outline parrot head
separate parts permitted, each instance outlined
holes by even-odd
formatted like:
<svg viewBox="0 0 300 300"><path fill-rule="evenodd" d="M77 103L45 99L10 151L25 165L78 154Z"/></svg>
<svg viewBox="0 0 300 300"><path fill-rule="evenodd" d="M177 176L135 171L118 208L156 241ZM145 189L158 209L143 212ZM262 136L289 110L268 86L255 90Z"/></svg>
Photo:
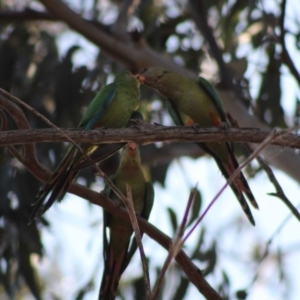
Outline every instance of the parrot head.
<svg viewBox="0 0 300 300"><path fill-rule="evenodd" d="M151 68L146 68L140 71L136 76L140 83L150 86L151 86L158 83L163 77L169 73L171 72L161 67L149 67Z"/></svg>
<svg viewBox="0 0 300 300"><path fill-rule="evenodd" d="M140 152L137 144L130 142L124 147L122 152L121 157L120 165L121 167L130 164L134 165L139 164L141 163L140 154Z"/></svg>
<svg viewBox="0 0 300 300"><path fill-rule="evenodd" d="M138 148L137 144L136 144L132 142L128 143L126 146L126 150L130 156L134 156L133 157L137 155L139 151Z"/></svg>
<svg viewBox="0 0 300 300"><path fill-rule="evenodd" d="M123 71L116 75L114 82L123 84L128 85L128 84L130 85L135 84L139 89L140 84L139 80L133 74L127 70Z"/></svg>

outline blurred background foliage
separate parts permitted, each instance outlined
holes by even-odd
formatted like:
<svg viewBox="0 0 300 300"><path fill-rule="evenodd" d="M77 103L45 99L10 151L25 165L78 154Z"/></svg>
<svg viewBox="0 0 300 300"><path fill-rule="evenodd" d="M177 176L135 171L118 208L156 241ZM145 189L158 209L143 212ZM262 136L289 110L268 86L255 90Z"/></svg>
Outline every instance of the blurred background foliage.
<svg viewBox="0 0 300 300"><path fill-rule="evenodd" d="M101 87L111 81L114 75L124 68L119 62L112 59L99 49L94 57L88 57L89 64L82 63L73 57L86 51L76 41L65 49L61 49L62 34L66 40L71 29L48 12L39 1L1 0L0 5L0 87L18 97L41 113L59 127L76 127L86 106ZM297 123L299 109L295 109L295 113L286 117L282 104L281 80L283 72L289 72L282 66L281 47L279 39L279 21L282 12L279 4L275 2L269 7L267 1L245 0L199 0L203 9L200 14L207 17L207 21L236 86L243 92L241 100L251 114L255 114L263 122L273 127L286 127ZM27 221L32 202L42 183L31 175L3 146L0 156L0 298L21 299L30 293L35 299L43 299L43 291L45 283L41 283L33 261L34 255L42 256L44 251L39 232L50 226L45 217L28 227ZM131 44L144 42L161 56L172 60L188 69L198 72L215 83L222 84L217 62L211 57L203 33L196 28L188 0L146 0L138 1L126 27ZM153 181L164 185L166 173L171 162L184 155L196 158L203 154L196 146L187 144L153 145L142 147L142 159ZM125 1L107 1L95 0L86 5L85 1L64 1L71 8L109 35L118 36L116 20ZM206 267L203 271L206 276L214 271L217 264L217 239L211 237L204 243L206 230L205 226L191 254L192 259L205 263ZM171 124L163 103L155 100L159 96L142 86L141 109L146 121L167 124ZM37 144L38 157L41 163L51 170L57 165L66 146L61 143ZM174 266L173 271L177 275L178 289L170 299L183 299L190 284L178 266ZM219 278L219 285L215 287L224 299L229 299L230 283L226 270L222 270L223 277ZM108 175L114 173L118 164L118 157L114 156L100 165ZM24 111L32 128L47 128L46 124L30 112ZM95 181L94 170L88 167L80 175L89 187ZM145 299L140 285L141 278L136 278L131 284L136 299ZM300 25L287 33L299 51ZM77 287L77 299L83 299L93 285L92 277L85 287ZM169 220L175 233L178 223L175 210L168 208ZM197 217L201 209L201 190L193 207L192 219ZM256 92L251 91L249 81L254 73L258 82ZM237 299L245 299L248 291L236 291ZM17 129L14 120L8 119L8 130ZM296 108L300 100L295 96L293 100ZM285 273L278 254L277 263ZM121 299L126 299L126 293L121 290ZM135 73L134 66L126 66ZM253 167L251 174L259 172ZM61 299L58 292L55 299Z"/></svg>

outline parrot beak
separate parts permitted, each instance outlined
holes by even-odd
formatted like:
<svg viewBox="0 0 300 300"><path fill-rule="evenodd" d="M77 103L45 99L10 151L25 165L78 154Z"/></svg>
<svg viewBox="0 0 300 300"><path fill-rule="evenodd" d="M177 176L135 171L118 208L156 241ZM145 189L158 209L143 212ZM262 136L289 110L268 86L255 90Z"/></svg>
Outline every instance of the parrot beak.
<svg viewBox="0 0 300 300"><path fill-rule="evenodd" d="M145 84L146 79L143 75L139 74L137 74L136 77L139 81L139 82L143 84L144 82Z"/></svg>
<svg viewBox="0 0 300 300"><path fill-rule="evenodd" d="M132 142L131 142L127 144L128 153L132 156L136 156L137 148L137 144L136 144Z"/></svg>

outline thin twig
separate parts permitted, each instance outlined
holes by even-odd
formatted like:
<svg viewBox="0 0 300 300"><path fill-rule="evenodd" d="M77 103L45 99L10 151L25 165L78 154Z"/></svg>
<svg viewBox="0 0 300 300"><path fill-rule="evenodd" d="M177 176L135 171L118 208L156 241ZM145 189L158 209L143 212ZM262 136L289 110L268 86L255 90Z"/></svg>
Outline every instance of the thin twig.
<svg viewBox="0 0 300 300"><path fill-rule="evenodd" d="M24 161L24 158L14 146L11 145L7 146L7 147L13 156L17 158L20 162ZM0 109L0 114L1 126L0 131L2 131L6 130L7 124L7 118L5 113L3 109Z"/></svg>
<svg viewBox="0 0 300 300"><path fill-rule="evenodd" d="M115 36L119 38L119 40L122 40L128 43L130 42L130 37L127 31L128 23L129 23L129 19L134 13L140 1L138 0L123 0L121 3L121 7L120 7L118 16L114 24L112 25L111 30Z"/></svg>
<svg viewBox="0 0 300 300"><path fill-rule="evenodd" d="M76 31L87 39L101 48L101 51L111 58L130 69L136 72L148 66L152 66L159 65L191 77L195 77L198 76L194 72L175 64L175 62L170 59L166 59L165 57L151 49L144 40L139 40L138 44L127 43L115 37L104 32L95 26L89 23L76 13L60 0L40 0L49 12L53 13L58 18L67 24Z"/></svg>
<svg viewBox="0 0 300 300"><path fill-rule="evenodd" d="M6 130L7 126L7 118L5 113L3 109L0 109L0 125L1 123L0 131L2 131Z"/></svg>
<svg viewBox="0 0 300 300"><path fill-rule="evenodd" d="M286 65L296 80L299 86L300 86L300 74L298 70L292 60L287 48L285 41L285 37L286 31L284 27L284 23L286 10L286 0L282 0L281 3L281 12L279 20L280 34L278 38L281 46L282 47L281 56L282 60Z"/></svg>
<svg viewBox="0 0 300 300"><path fill-rule="evenodd" d="M300 214L296 208L292 203L286 196L283 190L270 167L260 155L259 154L256 158L258 161L261 167L266 173L270 181L274 186L276 190L276 193L269 193L269 195L277 197L281 199L286 205L290 210L293 215L300 221ZM228 117L232 126L237 127L235 128L240 128L238 122L229 114L228 113ZM244 144L247 149L248 149L249 153L253 153L253 147L249 144L251 143L246 143Z"/></svg>
<svg viewBox="0 0 300 300"><path fill-rule="evenodd" d="M262 255L259 263L257 267L257 270L254 276L249 285L248 289L252 286L257 279L258 277L259 269L260 269L263 262L269 254L269 250L272 243L277 234L279 233L290 219L292 216L292 214L289 214L281 223L268 240L266 244L266 247L263 254ZM300 209L300 205L298 205L298 209Z"/></svg>
<svg viewBox="0 0 300 300"><path fill-rule="evenodd" d="M147 261L141 239L141 233L138 224L136 214L134 207L131 189L129 185L127 184L126 183L127 195L127 200L125 204L130 218L131 224L133 228L135 235L136 242L139 250L143 268L144 277L146 292L146 297L147 299L151 299L150 281L149 276L149 270Z"/></svg>
<svg viewBox="0 0 300 300"><path fill-rule="evenodd" d="M28 170L38 178L43 178L41 179L47 180L49 172L43 165L39 163L37 158L35 145L31 143L29 144L23 145L24 151L22 155L14 148L10 148L10 152L25 165ZM4 90L0 89L0 104L3 109L13 118L18 128L27 130L31 129L29 123L23 111L16 104L9 100L3 94Z"/></svg>
<svg viewBox="0 0 300 300"><path fill-rule="evenodd" d="M184 236L183 242L183 244L192 233L203 219L208 212L209 210L223 192L232 182L239 174L244 167L249 164L252 160L258 156L260 152L268 146L273 140L278 138L280 136L296 130L300 127L296 126L281 132L278 134L275 129L271 132L268 136L251 154L231 175L228 179L226 183L212 200L202 214L198 219L185 237Z"/></svg>
<svg viewBox="0 0 300 300"><path fill-rule="evenodd" d="M183 237L186 226L188 219L189 213L193 202L195 198L196 194L197 184L196 186L190 194L182 221L172 242L171 242L168 254L158 278L156 282L155 286L153 290L151 300L155 300L158 295L160 289L162 285L162 282L169 266L173 258L176 257L179 252L182 248L183 244L182 237Z"/></svg>
<svg viewBox="0 0 300 300"><path fill-rule="evenodd" d="M1 93L6 97L12 101L16 102L20 105L22 106L42 120L61 134L81 152L85 157L85 158L90 159L89 157L75 141L66 134L58 127L32 107L24 102L18 98L14 96L2 89L0 89L0 93ZM97 169L97 166L95 162L91 161L91 162Z"/></svg>
<svg viewBox="0 0 300 300"><path fill-rule="evenodd" d="M203 276L201 272L196 265L195 266L182 249L175 258L177 262L180 266L188 278L203 295L209 300L220 300L222 299L219 295L208 283ZM104 193L97 193L93 191L86 187L82 186L78 184L73 184L71 187L70 192L88 200L91 203L102 207L108 212L113 215L129 222L130 220L127 210L126 210L116 203L108 198ZM167 250L169 250L170 245L172 241L169 237L157 228L151 224L147 222L144 218L137 217L138 224L141 231L145 233L154 240Z"/></svg>
<svg viewBox="0 0 300 300"><path fill-rule="evenodd" d="M284 203L290 210L293 216L294 215L300 222L300 214L298 210L286 196L283 190L275 176L272 170L264 160L259 156L257 156L257 159L262 168L265 170L269 179L273 184L276 190L276 193L268 193L269 195L277 197L281 199Z"/></svg>

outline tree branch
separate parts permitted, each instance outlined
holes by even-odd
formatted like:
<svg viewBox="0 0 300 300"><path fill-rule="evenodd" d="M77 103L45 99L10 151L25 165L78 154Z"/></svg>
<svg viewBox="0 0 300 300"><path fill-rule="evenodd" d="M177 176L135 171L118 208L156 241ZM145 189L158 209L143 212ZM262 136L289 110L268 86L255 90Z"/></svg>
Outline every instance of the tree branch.
<svg viewBox="0 0 300 300"><path fill-rule="evenodd" d="M187 256L184 251L181 250L175 258L177 262L185 273L189 279L197 288L208 300L220 300L222 299L218 293L213 289L205 279L200 271ZM78 184L72 184L72 185L69 191L74 194L83 198L88 199L88 201L96 205L101 206L110 213L127 221L127 222L131 222L130 221L127 211L123 208L109 199L107 196L102 193L97 193L89 189ZM140 229L144 232L150 237L157 242L167 250L169 250L169 247L172 241L168 236L151 224L139 217L137 218Z"/></svg>
<svg viewBox="0 0 300 300"><path fill-rule="evenodd" d="M148 47L145 42L140 41L140 42L136 44L123 42L111 35L105 33L83 19L60 0L40 0L48 10L62 21L66 22L69 26L89 40L99 46L104 53L108 56L132 70L137 71L147 66L160 65L194 78L196 74L175 64L174 62L165 59L161 54L157 53Z"/></svg>
<svg viewBox="0 0 300 300"><path fill-rule="evenodd" d="M270 181L274 186L276 190L276 193L270 193L268 194L277 197L283 201L285 205L289 208L292 214L300 221L300 214L297 209L292 203L286 196L280 184L276 178L271 168L270 167L260 155L257 155L256 158L261 167L266 173ZM228 118L230 119L230 123L236 128L240 128L237 122L229 114ZM245 145L250 153L253 153L253 149L251 145L249 143L245 143Z"/></svg>
<svg viewBox="0 0 300 300"><path fill-rule="evenodd" d="M114 35L125 42L129 42L129 36L127 30L129 19L133 14L136 8L139 3L139 0L123 0L121 3L117 20L116 21L112 26L111 30Z"/></svg>
<svg viewBox="0 0 300 300"><path fill-rule="evenodd" d="M35 145L31 143L23 144L23 153L21 154L18 150L13 147L9 147L11 154L16 157L19 161L23 163L31 173L35 173L38 177L45 179L49 173L47 169L42 165L38 161L36 153ZM19 107L11 101L8 101L6 97L0 94L0 107L8 113L14 120L18 128L25 130L30 130L30 126L27 120L25 115L20 107ZM6 132L6 131L0 132L0 134ZM3 114L1 114L2 118L3 121Z"/></svg>
<svg viewBox="0 0 300 300"><path fill-rule="evenodd" d="M226 65L223 58L222 53L213 35L213 31L209 26L207 20L206 13L207 11L204 2L206 1L198 0L188 0L191 7L191 14L194 21L198 29L202 35L205 41L208 46L211 53L218 65L221 79L224 84L225 84L227 88L234 90L236 89L233 83L233 77Z"/></svg>
<svg viewBox="0 0 300 300"><path fill-rule="evenodd" d="M32 20L36 20L55 21L59 21L57 17L47 12L42 12L33 10L29 8L28 8L23 11L15 11L1 10L0 13L0 22L3 23L16 22Z"/></svg>
<svg viewBox="0 0 300 300"><path fill-rule="evenodd" d="M284 23L286 8L286 0L282 0L281 5L281 12L279 20L280 33L279 37L279 41L282 48L281 54L281 58L284 63L288 68L296 80L299 86L300 86L300 74L292 60L285 43L285 37L286 31L284 27Z"/></svg>
<svg viewBox="0 0 300 300"><path fill-rule="evenodd" d="M204 0L189 0L189 4L191 7L191 15L195 24L202 35L206 44L208 45L209 51L212 56L215 60L218 66L221 80L220 85L224 86L226 90L230 91L236 97L240 103L249 103L249 99L245 97L245 95L241 87L237 84L232 72L227 66L224 60L222 50L219 46L214 36L212 28L209 26L207 18L207 9Z"/></svg>
<svg viewBox="0 0 300 300"><path fill-rule="evenodd" d="M197 184L196 183L196 187L191 191L182 220L180 224L169 248L169 252L167 258L166 258L156 282L153 291L151 300L155 300L157 297L160 290L162 286L163 280L168 269L172 261L176 256L182 249L184 245L182 240L186 227L189 213L190 213L193 202L195 200L197 188Z"/></svg>
<svg viewBox="0 0 300 300"><path fill-rule="evenodd" d="M66 135L78 143L104 144L132 142L143 145L159 142L216 142L220 143L225 141L243 143L247 142L257 144L262 142L270 133L269 131L260 130L248 128L230 128L226 129L216 128L200 128L196 130L192 127L181 127L156 125L152 125L148 123L141 123L138 127L117 129L93 130L84 131L80 129L63 129L62 132L58 132L54 129L31 129L8 131L0 132L0 146L35 143L50 142L68 142ZM282 135L277 139L271 142L272 144L281 147L300 148L300 136L292 133L282 134L285 130L278 130L276 135Z"/></svg>

